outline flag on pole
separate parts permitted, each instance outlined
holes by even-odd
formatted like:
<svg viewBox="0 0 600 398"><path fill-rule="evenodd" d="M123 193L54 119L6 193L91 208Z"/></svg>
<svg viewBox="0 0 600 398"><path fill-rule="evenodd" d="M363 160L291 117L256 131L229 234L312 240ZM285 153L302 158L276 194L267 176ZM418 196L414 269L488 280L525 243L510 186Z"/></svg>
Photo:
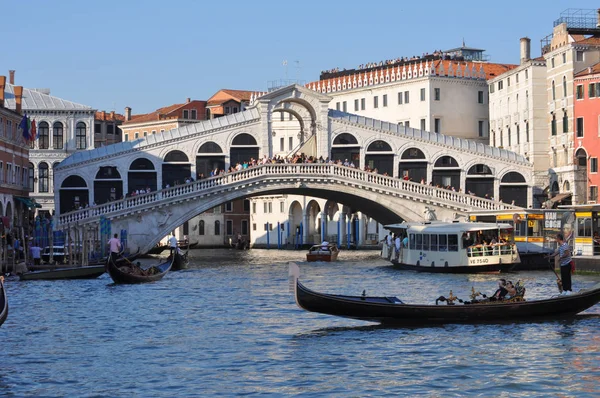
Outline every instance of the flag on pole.
<svg viewBox="0 0 600 398"><path fill-rule="evenodd" d="M19 128L21 128L23 136L27 142L30 138L29 133L29 128L28 119L26 115L24 115L19 125Z"/></svg>
<svg viewBox="0 0 600 398"><path fill-rule="evenodd" d="M35 119L31 121L30 134L30 138L32 141L36 139L37 138L36 136L37 130L36 123Z"/></svg>

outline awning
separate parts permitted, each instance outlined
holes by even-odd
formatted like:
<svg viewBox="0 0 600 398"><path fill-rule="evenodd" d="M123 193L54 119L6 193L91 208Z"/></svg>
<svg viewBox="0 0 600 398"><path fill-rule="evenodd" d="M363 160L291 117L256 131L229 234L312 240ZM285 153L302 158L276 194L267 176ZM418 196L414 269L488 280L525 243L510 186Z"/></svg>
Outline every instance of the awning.
<svg viewBox="0 0 600 398"><path fill-rule="evenodd" d="M14 198L19 201L26 205L29 209L39 208L43 207L41 205L37 203L32 199L31 198L19 197L15 196Z"/></svg>
<svg viewBox="0 0 600 398"><path fill-rule="evenodd" d="M558 194L552 198L549 199L550 202L554 203L559 202L567 198L572 196L572 193L560 193Z"/></svg>

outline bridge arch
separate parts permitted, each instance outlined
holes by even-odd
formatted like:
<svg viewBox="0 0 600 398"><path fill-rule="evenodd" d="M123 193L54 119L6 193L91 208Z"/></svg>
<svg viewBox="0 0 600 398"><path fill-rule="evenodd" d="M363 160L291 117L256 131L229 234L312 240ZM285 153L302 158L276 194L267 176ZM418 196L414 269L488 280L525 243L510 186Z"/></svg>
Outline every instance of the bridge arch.
<svg viewBox="0 0 600 398"><path fill-rule="evenodd" d="M348 161L353 163L355 167L360 168L361 166L361 145L355 135L347 132L343 132L336 135L332 142L331 155L330 159L334 161L340 160L343 162L347 159Z"/></svg>
<svg viewBox="0 0 600 398"><path fill-rule="evenodd" d="M429 162L424 151L419 148L412 146L403 150L400 155L398 174L399 178L406 178L411 179L416 182L422 181L429 182L428 173L428 166Z"/></svg>
<svg viewBox="0 0 600 398"><path fill-rule="evenodd" d="M280 105L288 104L292 105L296 104L305 109L309 112L310 118L310 124L312 128L317 119L317 115L316 108L318 107L311 103L311 101L303 98L292 97L290 98L285 98L278 101L274 104L273 110Z"/></svg>
<svg viewBox="0 0 600 398"><path fill-rule="evenodd" d="M498 200L509 204L513 202L516 206L527 207L527 192L528 188L525 177L521 173L514 171L508 171L501 176L500 181L499 197Z"/></svg>
<svg viewBox="0 0 600 398"><path fill-rule="evenodd" d="M288 227L291 239L293 243L298 243L300 239L299 235L300 233L300 226L303 221L303 212L302 205L296 199L289 205L288 216L289 223Z"/></svg>
<svg viewBox="0 0 600 398"><path fill-rule="evenodd" d="M468 193L472 192L479 197L487 197L489 198L494 196L494 187L495 177L492 169L488 166L482 163L478 163L469 167L466 175L465 184L465 192Z"/></svg>
<svg viewBox="0 0 600 398"><path fill-rule="evenodd" d="M127 175L128 177L128 190L137 190L150 188L151 191L156 191L158 186L157 172L157 168L153 161L144 157L139 157L131 162L129 166Z"/></svg>
<svg viewBox="0 0 600 398"><path fill-rule="evenodd" d="M319 204L317 200L313 199L307 203L304 214L305 214L306 227L306 232L307 242L318 242L320 241L322 222L321 218L322 216L321 206Z"/></svg>
<svg viewBox="0 0 600 398"><path fill-rule="evenodd" d="M197 179L206 178L210 176L212 171L216 169L221 170L225 170L225 162L226 158L220 145L213 141L208 141L201 144L196 153L196 171Z"/></svg>
<svg viewBox="0 0 600 398"><path fill-rule="evenodd" d="M454 157L447 155L441 155L431 163L433 163L432 180L434 185L439 185L442 187L450 187L454 188L458 191L460 187L461 168L458 162Z"/></svg>
<svg viewBox="0 0 600 398"><path fill-rule="evenodd" d="M368 166L372 170L377 169L378 174L383 174L393 176L394 170L394 154L395 152L390 144L380 139L375 139L366 144L365 159L365 166Z"/></svg>
<svg viewBox="0 0 600 398"><path fill-rule="evenodd" d="M253 158L259 161L259 147L256 138L250 134L241 132L232 137L231 136L230 153L230 166L234 166L238 163L242 163L245 161L249 161Z"/></svg>
<svg viewBox="0 0 600 398"><path fill-rule="evenodd" d="M294 116L298 121L300 125L300 132L302 133L306 132L304 119L302 115L297 111L291 108L275 108L274 110L273 108L273 113L281 113L283 114L288 113Z"/></svg>
<svg viewBox="0 0 600 398"><path fill-rule="evenodd" d="M123 183L121 175L117 166L103 166L98 169L94 179L94 203L101 204L119 199L123 196Z"/></svg>
<svg viewBox="0 0 600 398"><path fill-rule="evenodd" d="M191 164L188 155L180 150L176 149L168 152L164 157L162 165L162 184L164 188L166 185L173 186L185 183L185 180L191 176Z"/></svg>
<svg viewBox="0 0 600 398"><path fill-rule="evenodd" d="M62 213L76 209L89 203L89 191L85 179L79 175L69 175L62 183L59 190L60 206L60 212Z"/></svg>

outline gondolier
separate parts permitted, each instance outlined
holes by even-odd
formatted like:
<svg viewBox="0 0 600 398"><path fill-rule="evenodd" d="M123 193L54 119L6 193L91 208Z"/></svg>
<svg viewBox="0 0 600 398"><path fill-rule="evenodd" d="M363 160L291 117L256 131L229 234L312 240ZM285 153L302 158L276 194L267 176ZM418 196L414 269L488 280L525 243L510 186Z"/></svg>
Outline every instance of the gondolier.
<svg viewBox="0 0 600 398"><path fill-rule="evenodd" d="M571 250L569 245L567 241L565 241L563 235L559 233L556 236L556 240L559 246L555 252L550 257L554 257L558 256L561 273L561 276L563 291L561 294L567 295L572 294L571 268L572 268L571 264L572 260L571 255Z"/></svg>
<svg viewBox="0 0 600 398"><path fill-rule="evenodd" d="M116 261L121 251L121 243L119 239L118 238L118 234L115 233L113 237L114 238L109 239L108 243L110 252L109 255L109 260Z"/></svg>
<svg viewBox="0 0 600 398"><path fill-rule="evenodd" d="M177 251L178 247L178 242L174 232L173 231L172 235L169 240L170 248L170 255L174 255L172 254L179 252Z"/></svg>

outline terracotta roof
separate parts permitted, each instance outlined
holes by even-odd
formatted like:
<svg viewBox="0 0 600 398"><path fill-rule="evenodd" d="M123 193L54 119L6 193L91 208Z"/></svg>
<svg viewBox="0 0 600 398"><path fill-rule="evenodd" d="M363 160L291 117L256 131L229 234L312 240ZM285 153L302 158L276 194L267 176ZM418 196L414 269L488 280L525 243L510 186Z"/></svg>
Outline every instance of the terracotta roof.
<svg viewBox="0 0 600 398"><path fill-rule="evenodd" d="M600 45L600 36L593 36L579 40L576 40L576 43L579 44L583 44Z"/></svg>
<svg viewBox="0 0 600 398"><path fill-rule="evenodd" d="M124 115L123 115L116 113L113 114L114 118L112 117L111 116L111 112L104 112L104 116L102 111L97 111L95 114L95 120L109 120L107 121L113 120L120 121L124 121L125 119Z"/></svg>
<svg viewBox="0 0 600 398"><path fill-rule="evenodd" d="M227 101L232 99L238 102L246 101L250 101L253 91L223 89L221 89L206 101L210 105L221 104Z"/></svg>
<svg viewBox="0 0 600 398"><path fill-rule="evenodd" d="M212 106L214 107L209 107L211 115L223 115L224 113L224 107L222 106Z"/></svg>
<svg viewBox="0 0 600 398"><path fill-rule="evenodd" d="M131 116L131 120L125 122L124 124L134 124L155 121L173 119L177 119L181 117L176 111L183 107L192 103L197 103L199 106L198 112L198 116L199 120L203 119L205 114L204 110L206 105L206 101L194 100L189 102L178 104L174 104L166 107L160 108L153 112L145 114L139 114Z"/></svg>
<svg viewBox="0 0 600 398"><path fill-rule="evenodd" d="M432 62L437 74L439 73L440 65L443 65L444 72L444 76L447 76L451 64L456 75L457 66L460 65L464 76L465 72L465 67L467 64L470 75L474 65L477 75L482 67L486 76L486 80L494 78L519 66L514 64L505 64L482 62L473 62L450 60L434 60ZM320 82L320 87L327 86L329 83L337 85L338 81L343 85L344 79L348 82L353 81L356 75L357 80L364 77L366 73L367 79L375 81L375 76L381 77L383 70L383 77L387 74L397 73L398 69L402 72L404 68L414 70L416 65L417 70L426 65L424 62L419 61L417 62L409 63L403 66L392 66L367 72L360 72L345 76L325 79L309 83L305 87L317 86Z"/></svg>
<svg viewBox="0 0 600 398"><path fill-rule="evenodd" d="M599 62L579 72L574 75L576 77L586 76L589 75L596 74L600 73L600 62Z"/></svg>

